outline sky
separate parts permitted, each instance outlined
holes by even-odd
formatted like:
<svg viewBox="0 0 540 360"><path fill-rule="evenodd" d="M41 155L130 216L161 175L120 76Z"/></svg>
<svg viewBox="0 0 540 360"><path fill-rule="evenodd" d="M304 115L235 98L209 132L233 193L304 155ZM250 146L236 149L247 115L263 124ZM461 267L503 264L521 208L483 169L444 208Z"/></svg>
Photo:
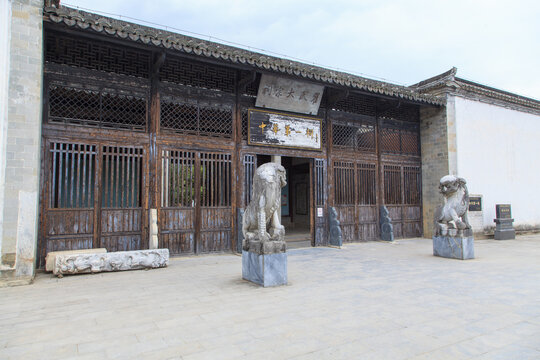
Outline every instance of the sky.
<svg viewBox="0 0 540 360"><path fill-rule="evenodd" d="M264 50L270 55L284 57L401 85L411 85L444 72L455 66L459 77L521 95L540 99L540 0L491 1L477 0L334 0L330 1L280 0L154 0L150 1L116 0L65 0L60 4L123 16L124 20L162 28L166 26L172 31L209 40L237 46L260 52ZM154 23L150 25L139 20Z"/></svg>

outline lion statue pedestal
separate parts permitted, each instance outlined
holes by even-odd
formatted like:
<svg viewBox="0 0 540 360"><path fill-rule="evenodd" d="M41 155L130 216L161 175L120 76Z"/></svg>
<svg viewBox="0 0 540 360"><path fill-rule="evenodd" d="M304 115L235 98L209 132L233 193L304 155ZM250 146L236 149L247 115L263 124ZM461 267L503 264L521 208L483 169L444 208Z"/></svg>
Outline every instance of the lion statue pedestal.
<svg viewBox="0 0 540 360"><path fill-rule="evenodd" d="M444 204L435 211L434 221L433 254L436 256L465 260L474 258L474 245L473 232L471 226L468 221L467 214L469 206L469 194L467 188L465 179L452 175L446 175L440 179L439 189L444 198Z"/></svg>
<svg viewBox="0 0 540 360"><path fill-rule="evenodd" d="M286 173L284 167L276 163L267 163L260 166L255 172L253 183L252 198L244 213L242 226L242 230L244 238L242 246L242 277L246 280L256 283L265 287L287 285L287 265L286 244L284 240L285 231L284 227L280 222L279 210L281 206L281 188L286 185Z"/></svg>

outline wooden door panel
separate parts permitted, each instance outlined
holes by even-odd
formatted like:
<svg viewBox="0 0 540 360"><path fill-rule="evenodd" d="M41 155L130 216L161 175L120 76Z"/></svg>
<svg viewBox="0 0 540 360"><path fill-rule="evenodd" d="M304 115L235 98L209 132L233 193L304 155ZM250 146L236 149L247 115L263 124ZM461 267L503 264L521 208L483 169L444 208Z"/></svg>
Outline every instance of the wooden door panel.
<svg viewBox="0 0 540 360"><path fill-rule="evenodd" d="M358 240L361 241L366 241L377 240L378 238L378 224L376 223L362 223L358 225Z"/></svg>
<svg viewBox="0 0 540 360"><path fill-rule="evenodd" d="M173 255L227 251L231 249L232 223L232 196L231 181L232 175L231 154L216 152L197 152L178 149L162 149L161 154L162 158L160 166L161 206L158 223L159 228L160 246L167 247Z"/></svg>
<svg viewBox="0 0 540 360"><path fill-rule="evenodd" d="M200 234L199 253L204 253L221 252L225 251L230 250L231 246L231 231L201 231Z"/></svg>
<svg viewBox="0 0 540 360"><path fill-rule="evenodd" d="M160 226L160 247L168 248L172 255L187 254L191 254L195 252L194 245L195 233L194 222L195 212L194 208L164 208L160 209L158 225Z"/></svg>
<svg viewBox="0 0 540 360"><path fill-rule="evenodd" d="M404 206L403 216L403 220L411 220L420 221L421 219L421 210L420 206Z"/></svg>
<svg viewBox="0 0 540 360"><path fill-rule="evenodd" d="M100 247L104 247L109 251L117 251L138 250L143 248L142 237L142 209L137 208L131 209L107 209L101 211L101 226Z"/></svg>
<svg viewBox="0 0 540 360"><path fill-rule="evenodd" d="M142 242L142 238L141 234L118 234L116 233L113 235L102 234L100 241L100 247L106 248L108 252L120 251L124 251L139 250L145 247Z"/></svg>
<svg viewBox="0 0 540 360"><path fill-rule="evenodd" d="M341 205L336 207L337 217L340 222L342 233L343 242L351 242L356 241L356 227L355 214L356 210L354 205L346 206L348 205Z"/></svg>
<svg viewBox="0 0 540 360"><path fill-rule="evenodd" d="M94 231L93 220L94 213L93 209L72 209L68 210L52 209L46 213L47 235L48 237L66 235L86 235L91 237Z"/></svg>
<svg viewBox="0 0 540 360"><path fill-rule="evenodd" d="M56 236L50 236L46 238L44 246L45 248L45 255L50 252L55 251L76 250L85 249L89 249L93 248L93 236L83 235L69 235L60 237ZM41 262L42 266L45 263Z"/></svg>

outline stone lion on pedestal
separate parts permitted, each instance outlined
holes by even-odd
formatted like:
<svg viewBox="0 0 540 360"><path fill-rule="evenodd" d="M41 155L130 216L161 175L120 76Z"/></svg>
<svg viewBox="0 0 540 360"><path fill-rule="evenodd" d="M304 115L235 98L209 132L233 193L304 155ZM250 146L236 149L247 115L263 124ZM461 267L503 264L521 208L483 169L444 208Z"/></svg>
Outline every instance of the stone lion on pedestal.
<svg viewBox="0 0 540 360"><path fill-rule="evenodd" d="M281 226L279 211L281 204L281 188L286 185L286 175L285 168L279 164L275 163L265 163L256 169L253 181L252 198L244 213L242 230L244 238L243 249L247 251L252 250L254 246L259 247L254 252L267 252L262 248L266 247L272 253L271 247L277 247L284 251L285 244L283 240L285 232L283 224ZM278 244L271 244L263 245L269 241L276 242L281 242Z"/></svg>
<svg viewBox="0 0 540 360"><path fill-rule="evenodd" d="M468 221L467 214L469 203L469 193L466 184L466 179L452 175L446 175L440 179L439 189L444 198L444 205L438 208L435 212L434 220L435 230L435 235L445 236L452 235L463 235L464 232L471 231L471 226Z"/></svg>

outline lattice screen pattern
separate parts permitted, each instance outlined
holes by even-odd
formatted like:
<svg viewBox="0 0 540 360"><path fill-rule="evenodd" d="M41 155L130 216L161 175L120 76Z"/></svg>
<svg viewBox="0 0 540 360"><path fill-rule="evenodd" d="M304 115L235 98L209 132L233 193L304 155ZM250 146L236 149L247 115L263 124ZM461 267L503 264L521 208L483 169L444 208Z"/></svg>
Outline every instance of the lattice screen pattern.
<svg viewBox="0 0 540 360"><path fill-rule="evenodd" d="M150 61L151 57L149 52L123 47L117 44L109 44L105 42L73 37L55 32L46 31L45 61L48 62L96 70L144 78L149 78Z"/></svg>
<svg viewBox="0 0 540 360"><path fill-rule="evenodd" d="M233 118L233 110L232 105L223 104L217 105L212 105L196 102L189 102L179 98L164 96L161 101L161 129L172 132L202 136L210 136L228 138L232 138Z"/></svg>
<svg viewBox="0 0 540 360"><path fill-rule="evenodd" d="M49 148L51 160L49 208L53 209L68 208L94 208L94 191L97 149L96 145L61 143L52 143Z"/></svg>
<svg viewBox="0 0 540 360"><path fill-rule="evenodd" d="M128 95L116 93L112 90L91 90L57 84L50 84L48 89L49 105L48 121L51 123L60 123L93 127L123 129L142 131L146 130L146 98L141 94L136 94Z"/></svg>
<svg viewBox="0 0 540 360"><path fill-rule="evenodd" d="M225 67L215 65L198 63L193 62L178 58L168 57L160 70L160 80L162 81L180 84L190 86L224 91L230 93L235 93L236 75L236 71Z"/></svg>
<svg viewBox="0 0 540 360"><path fill-rule="evenodd" d="M375 126L368 124L346 124L332 123L332 131L333 147L363 151L375 151Z"/></svg>

